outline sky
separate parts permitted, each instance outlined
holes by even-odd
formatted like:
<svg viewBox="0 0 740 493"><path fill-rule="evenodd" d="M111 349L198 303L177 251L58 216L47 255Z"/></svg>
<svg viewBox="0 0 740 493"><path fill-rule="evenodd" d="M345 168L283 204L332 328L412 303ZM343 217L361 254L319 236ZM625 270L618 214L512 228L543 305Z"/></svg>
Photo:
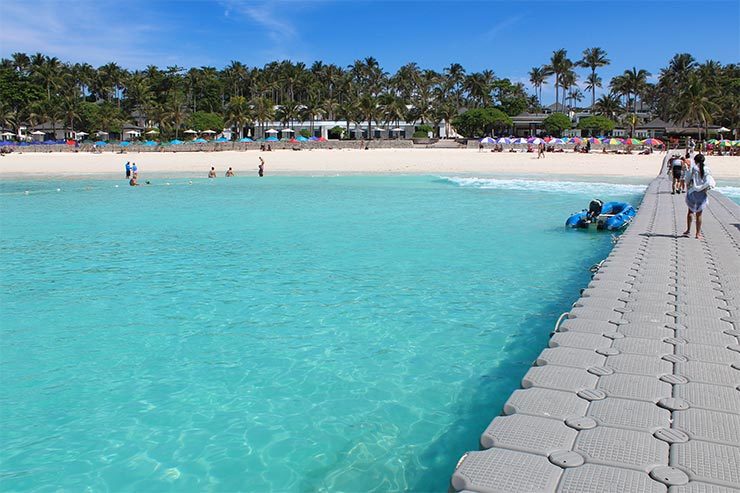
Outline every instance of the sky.
<svg viewBox="0 0 740 493"><path fill-rule="evenodd" d="M458 62L469 72L491 69L498 76L525 83L529 88L528 71L547 62L553 50L565 48L572 59L578 59L585 48L597 46L605 49L612 64L599 71L605 81L633 66L651 71L653 80L674 54L687 51L700 61L711 59L724 63L740 63L740 0L674 0L612 1L560 0L461 1L249 0L122 0L3 0L0 6L0 56L9 57L13 52L42 53L69 62L85 62L98 66L113 61L129 69L140 69L148 65L189 67L208 66L222 68L234 59L252 67L284 59L310 64L316 60L343 66L372 55L388 73L411 61L423 68L439 70ZM546 102L554 90L551 83L543 87L543 98Z"/></svg>

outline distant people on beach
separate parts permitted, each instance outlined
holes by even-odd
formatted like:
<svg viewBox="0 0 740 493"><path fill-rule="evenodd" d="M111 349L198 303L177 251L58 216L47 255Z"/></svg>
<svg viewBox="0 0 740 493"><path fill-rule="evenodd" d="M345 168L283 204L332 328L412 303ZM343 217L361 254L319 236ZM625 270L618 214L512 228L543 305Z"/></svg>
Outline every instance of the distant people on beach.
<svg viewBox="0 0 740 493"><path fill-rule="evenodd" d="M708 202L708 191L716 186L716 183L712 176L709 168L705 166L705 156L702 154L697 154L694 158L695 165L691 166L687 174L686 179L688 190L685 201L688 207L687 218L687 228L683 235L689 237L692 223L693 215L696 214L696 228L695 239L701 239L702 213Z"/></svg>
<svg viewBox="0 0 740 493"><path fill-rule="evenodd" d="M689 137L687 143L687 152L693 153L695 150L696 144L693 138L691 137Z"/></svg>
<svg viewBox="0 0 740 493"><path fill-rule="evenodd" d="M234 171L233 173L232 167L229 167L225 174L225 177L233 177L234 175Z"/></svg>
<svg viewBox="0 0 740 493"><path fill-rule="evenodd" d="M691 154L688 150L682 160L681 175L679 181L679 188L682 193L686 193L686 183L685 179L691 166Z"/></svg>
<svg viewBox="0 0 740 493"><path fill-rule="evenodd" d="M132 186L138 186L138 180L136 175L134 175L130 178L129 183L129 185Z"/></svg>
<svg viewBox="0 0 740 493"><path fill-rule="evenodd" d="M208 174L208 178L210 179L215 178L217 177L215 169L216 168L212 166Z"/></svg>
<svg viewBox="0 0 740 493"><path fill-rule="evenodd" d="M131 177L132 166L131 166L130 162L126 162L125 167L125 175L126 179L130 179Z"/></svg>
<svg viewBox="0 0 740 493"><path fill-rule="evenodd" d="M262 157L259 157L260 164L258 166L258 175L259 177L263 177L264 175L264 161Z"/></svg>
<svg viewBox="0 0 740 493"><path fill-rule="evenodd" d="M138 173L138 168L136 162L132 163L131 171L133 175L137 175Z"/></svg>
<svg viewBox="0 0 740 493"><path fill-rule="evenodd" d="M538 146L538 152L537 159L543 158L547 157L545 155L545 147L544 143L540 143Z"/></svg>

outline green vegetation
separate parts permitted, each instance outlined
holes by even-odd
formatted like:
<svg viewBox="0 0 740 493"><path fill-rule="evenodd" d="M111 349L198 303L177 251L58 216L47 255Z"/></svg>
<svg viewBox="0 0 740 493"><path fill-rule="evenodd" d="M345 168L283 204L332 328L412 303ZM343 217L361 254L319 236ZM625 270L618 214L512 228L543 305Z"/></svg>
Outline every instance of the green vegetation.
<svg viewBox="0 0 740 493"><path fill-rule="evenodd" d="M570 129L572 125L571 119L566 115L562 113L554 113L545 118L543 125L549 134L553 135L557 137L561 136L564 130Z"/></svg>
<svg viewBox="0 0 740 493"><path fill-rule="evenodd" d="M712 60L700 64L689 54L677 54L658 75L657 83L652 83L647 71L634 67L608 81L602 81L597 71L610 63L606 53L599 47L585 49L580 60L570 60L565 49L554 50L547 64L531 69L529 79L536 94L528 95L523 84L496 76L492 70L468 73L460 64L453 64L439 72L408 63L393 73L386 72L373 57L357 60L347 68L318 61L309 66L288 61L269 63L262 67L249 67L235 60L221 70L214 67L187 68L147 66L144 70L127 70L112 62L96 68L84 63L71 64L37 53L31 56L18 52L0 61L0 125L11 130L48 122L68 130L117 132L130 124L159 129L160 138L178 137L187 126L218 131L221 124L235 129L237 139L250 127L264 128L269 122L278 121L289 128L299 121L309 122L312 131L315 120L341 121L343 135L349 137L357 124L394 128L402 121L429 126L436 132L443 121L448 132L454 129L463 135L476 136L510 127L510 117L525 111L540 112L542 85L553 83L556 101L566 110L577 107L585 98L578 87L579 77L583 77L594 113L633 128L650 114L666 120L705 127L714 124L737 129L740 125L740 67L734 63L724 65ZM606 87L609 92L596 99L596 88ZM563 131L564 126L550 120L552 130ZM337 129L332 136L342 135Z"/></svg>
<svg viewBox="0 0 740 493"><path fill-rule="evenodd" d="M591 135L601 134L612 131L616 127L616 122L606 117L597 115L583 118L578 122L578 128L581 129L588 130Z"/></svg>
<svg viewBox="0 0 740 493"><path fill-rule="evenodd" d="M497 108L480 108L469 110L464 113L453 118L452 123L459 133L466 137L477 138L500 132L510 127L513 123L510 117Z"/></svg>

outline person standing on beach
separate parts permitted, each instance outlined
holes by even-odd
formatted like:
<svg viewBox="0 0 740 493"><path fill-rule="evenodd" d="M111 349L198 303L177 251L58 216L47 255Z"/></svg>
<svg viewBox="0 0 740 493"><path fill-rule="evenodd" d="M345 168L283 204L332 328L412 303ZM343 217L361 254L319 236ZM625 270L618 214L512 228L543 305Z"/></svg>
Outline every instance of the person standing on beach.
<svg viewBox="0 0 740 493"><path fill-rule="evenodd" d="M538 154L537 158L539 159L542 158L540 157L545 158L545 147L544 143L540 143L538 146Z"/></svg>
<svg viewBox="0 0 740 493"><path fill-rule="evenodd" d="M707 193L710 189L715 187L716 183L712 176L709 168L704 166L705 158L703 154L697 154L694 158L695 165L690 168L686 177L686 181L688 185L688 190L685 201L688 207L687 218L687 228L682 236L689 236L692 222L693 214L696 214L696 228L695 239L702 239L701 231L703 210L706 206L708 202L708 197Z"/></svg>
<svg viewBox="0 0 740 493"><path fill-rule="evenodd" d="M137 176L138 172L138 168L135 162L132 165L131 169L133 176Z"/></svg>
<svg viewBox="0 0 740 493"><path fill-rule="evenodd" d="M672 180L672 194L680 193L680 187L679 182L681 177L682 165L682 161L679 156L679 155L675 154L670 157L668 168L668 173Z"/></svg>
<svg viewBox="0 0 740 493"><path fill-rule="evenodd" d="M258 175L259 177L263 177L264 175L264 161L262 157L259 157L260 163L258 166Z"/></svg>
<svg viewBox="0 0 740 493"><path fill-rule="evenodd" d="M211 169L208 174L208 178L210 179L215 178L217 177L215 169L215 167L211 167Z"/></svg>
<svg viewBox="0 0 740 493"><path fill-rule="evenodd" d="M126 179L129 179L131 177L131 173L132 169L130 162L127 162L125 165L125 175Z"/></svg>

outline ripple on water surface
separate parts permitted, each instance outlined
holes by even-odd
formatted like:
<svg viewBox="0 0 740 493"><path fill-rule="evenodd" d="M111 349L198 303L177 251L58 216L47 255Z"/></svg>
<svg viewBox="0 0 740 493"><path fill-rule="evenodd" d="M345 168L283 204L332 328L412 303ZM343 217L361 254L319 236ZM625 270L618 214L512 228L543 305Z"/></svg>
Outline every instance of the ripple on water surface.
<svg viewBox="0 0 740 493"><path fill-rule="evenodd" d="M590 184L582 193L573 182L556 191L552 185L471 186L448 178L380 177L268 177L264 179L171 180L171 186L115 187L116 181L0 183L2 348L0 352L1 476L4 490L183 491L444 491L457 459L466 450L477 448L477 438L545 344L557 315L568 307L588 278L587 268L609 252L610 236L563 230L564 219L598 193L613 200L638 200L642 189Z"/></svg>

